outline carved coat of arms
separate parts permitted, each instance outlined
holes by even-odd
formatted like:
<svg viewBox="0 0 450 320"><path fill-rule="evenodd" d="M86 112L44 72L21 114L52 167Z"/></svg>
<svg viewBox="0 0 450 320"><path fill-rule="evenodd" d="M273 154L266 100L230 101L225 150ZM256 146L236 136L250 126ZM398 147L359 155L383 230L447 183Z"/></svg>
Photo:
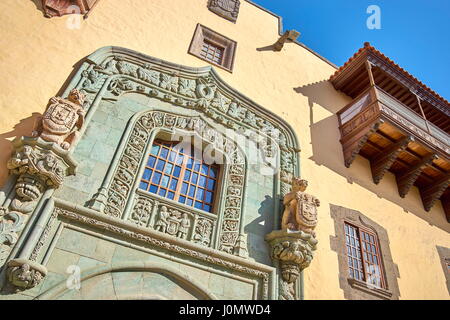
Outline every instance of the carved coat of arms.
<svg viewBox="0 0 450 320"><path fill-rule="evenodd" d="M209 4L208 6L210 10L226 19L230 20L234 22L236 21L238 16L240 4L240 0L210 0Z"/></svg>

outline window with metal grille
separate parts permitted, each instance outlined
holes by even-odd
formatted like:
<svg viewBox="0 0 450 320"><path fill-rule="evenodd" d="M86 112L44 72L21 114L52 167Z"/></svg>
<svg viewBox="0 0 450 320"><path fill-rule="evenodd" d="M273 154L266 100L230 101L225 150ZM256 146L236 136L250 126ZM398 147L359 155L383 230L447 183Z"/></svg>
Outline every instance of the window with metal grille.
<svg viewBox="0 0 450 320"><path fill-rule="evenodd" d="M369 284L381 288L386 288L385 284L380 253L377 236L372 232L346 223L344 224L345 232L349 271L349 276L357 280L364 281Z"/></svg>
<svg viewBox="0 0 450 320"><path fill-rule="evenodd" d="M234 59L237 46L236 42L198 23L188 51L188 53L193 55L216 66L224 69L232 73L234 63Z"/></svg>
<svg viewBox="0 0 450 320"><path fill-rule="evenodd" d="M211 42L204 40L201 52L200 51L200 56L204 58L205 59L218 64L222 64L222 60L224 52L225 49L221 47L216 45Z"/></svg>
<svg viewBox="0 0 450 320"><path fill-rule="evenodd" d="M176 147L180 142L155 140L152 147L139 187L141 189L195 208L209 212L212 212L214 204L214 197L217 186L219 174L219 166L215 164L209 165L194 155L201 153Z"/></svg>

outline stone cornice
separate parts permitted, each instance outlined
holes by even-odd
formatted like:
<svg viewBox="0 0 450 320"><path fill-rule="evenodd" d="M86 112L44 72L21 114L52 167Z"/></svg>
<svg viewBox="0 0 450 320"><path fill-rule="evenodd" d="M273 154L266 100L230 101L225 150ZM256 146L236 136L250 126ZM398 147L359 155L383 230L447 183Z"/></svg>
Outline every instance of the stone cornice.
<svg viewBox="0 0 450 320"><path fill-rule="evenodd" d="M55 210L60 218L64 218L99 229L113 233L119 236L139 241L159 248L164 249L202 261L241 272L253 277L259 278L262 283L262 299L270 299L274 298L274 294L275 268L214 249L203 246L177 238L119 219L114 218L85 207L59 199L54 198L55 204Z"/></svg>

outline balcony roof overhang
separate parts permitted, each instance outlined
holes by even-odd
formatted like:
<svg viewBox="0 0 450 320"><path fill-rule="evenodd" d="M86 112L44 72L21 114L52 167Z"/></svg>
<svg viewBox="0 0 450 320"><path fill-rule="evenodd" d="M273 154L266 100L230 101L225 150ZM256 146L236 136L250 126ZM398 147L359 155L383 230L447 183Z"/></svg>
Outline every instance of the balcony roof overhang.
<svg viewBox="0 0 450 320"><path fill-rule="evenodd" d="M363 48L361 48L341 67L330 77L330 81L336 89L343 92L349 96L355 98L370 86L370 81L366 66L368 61L374 70L372 70L376 85L388 93L393 96L419 115L423 112L428 120L446 132L450 134L450 103L444 98L424 84L382 53L366 42ZM417 101L417 96L421 101L421 107Z"/></svg>
<svg viewBox="0 0 450 320"><path fill-rule="evenodd" d="M429 211L439 198L450 223L450 106L448 102L367 43L353 57L329 79L335 88L352 97L353 101L337 112L346 167L349 167L358 154L369 159L374 183L378 184L386 172L390 171L395 175L400 196L404 198L414 184L418 188L425 210Z"/></svg>

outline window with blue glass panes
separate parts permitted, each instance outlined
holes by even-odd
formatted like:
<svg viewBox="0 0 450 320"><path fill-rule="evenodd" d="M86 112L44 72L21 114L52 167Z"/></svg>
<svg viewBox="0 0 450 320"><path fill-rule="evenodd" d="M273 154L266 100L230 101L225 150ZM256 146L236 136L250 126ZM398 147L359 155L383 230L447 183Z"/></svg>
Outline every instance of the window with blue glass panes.
<svg viewBox="0 0 450 320"><path fill-rule="evenodd" d="M155 140L152 146L140 184L139 188L149 192L207 212L212 212L214 203L214 196L218 181L219 171L220 167L216 164L206 164L200 159L195 157L196 153L191 150L186 150L177 147L179 142L171 141Z"/></svg>

